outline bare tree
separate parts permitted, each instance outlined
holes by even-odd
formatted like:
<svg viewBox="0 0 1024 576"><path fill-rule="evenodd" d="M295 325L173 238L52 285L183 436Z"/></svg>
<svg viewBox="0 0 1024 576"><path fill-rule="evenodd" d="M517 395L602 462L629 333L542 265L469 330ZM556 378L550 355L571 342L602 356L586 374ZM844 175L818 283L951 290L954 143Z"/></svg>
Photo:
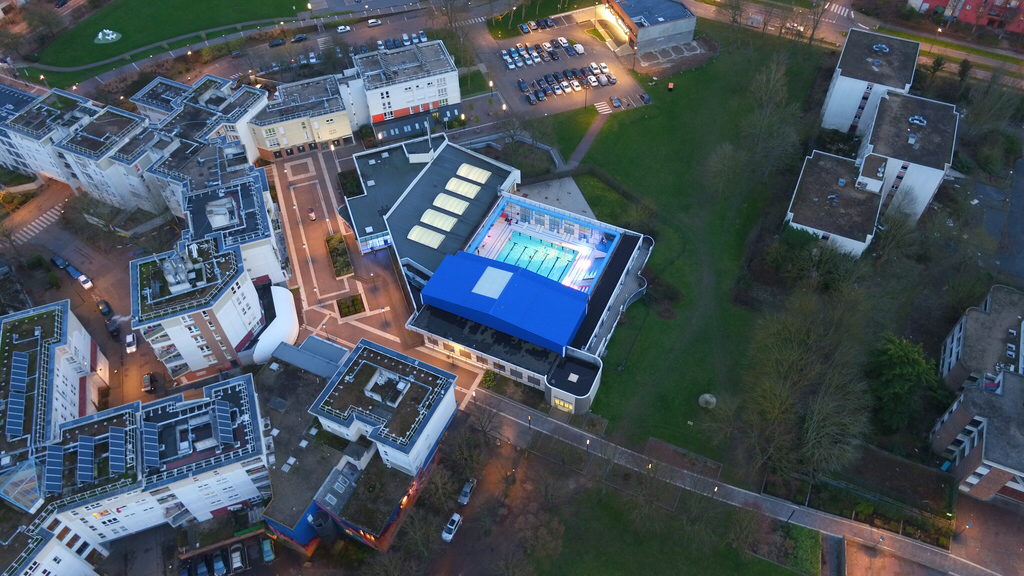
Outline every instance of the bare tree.
<svg viewBox="0 0 1024 576"><path fill-rule="evenodd" d="M7 221L0 221L0 235L10 246L14 251L18 258L23 257L17 244L14 240L15 230L11 227Z"/></svg>
<svg viewBox="0 0 1024 576"><path fill-rule="evenodd" d="M707 179L708 189L712 194L708 196L709 201L717 202L733 193L747 181L745 174L747 165L745 155L731 143L725 142L714 149L706 162Z"/></svg>
<svg viewBox="0 0 1024 576"><path fill-rule="evenodd" d="M455 482L449 470L442 465L438 465L435 469L424 488L423 495L426 504L436 510L445 510L449 503L456 499L457 489Z"/></svg>
<svg viewBox="0 0 1024 576"><path fill-rule="evenodd" d="M7 28L0 28L0 49L8 53L13 52L21 56L21 51L20 47L23 40L23 35Z"/></svg>
<svg viewBox="0 0 1024 576"><path fill-rule="evenodd" d="M24 14L24 18L29 27L48 36L52 36L62 27L63 23L57 11L51 8L47 8L36 5L32 5L31 9L25 9Z"/></svg>
<svg viewBox="0 0 1024 576"><path fill-rule="evenodd" d="M795 126L798 115L795 106L789 102L787 85L785 56L779 53L756 75L751 84L750 94L755 105L754 111L745 125L745 135L750 146L750 154L755 168L762 173L762 177L766 177L779 168L795 154L799 144L799 138Z"/></svg>
<svg viewBox="0 0 1024 576"><path fill-rule="evenodd" d="M488 407L485 407L476 411L473 416L473 423L476 428L486 436L491 435L496 429L498 425L498 412Z"/></svg>
<svg viewBox="0 0 1024 576"><path fill-rule="evenodd" d="M1021 98L1020 94L1008 88L1003 82L1003 75L998 71L993 71L987 82L975 84L969 93L969 103L964 112L960 124L964 138L969 139L975 138L990 130L1003 128L1018 108Z"/></svg>
<svg viewBox="0 0 1024 576"><path fill-rule="evenodd" d="M496 576L534 576L535 572L519 546L513 545L509 545L495 563L493 571Z"/></svg>
<svg viewBox="0 0 1024 576"><path fill-rule="evenodd" d="M761 30L764 35L771 24L771 23L777 16L778 6L770 2L760 6L762 17Z"/></svg>
<svg viewBox="0 0 1024 576"><path fill-rule="evenodd" d="M727 15L731 24L738 25L743 14L743 0L722 0L719 5L718 8Z"/></svg>
<svg viewBox="0 0 1024 576"><path fill-rule="evenodd" d="M812 45L814 37L822 19L827 11L828 2L825 0L812 0L812 5L808 12L808 14L810 25L810 30L808 36L808 45Z"/></svg>
<svg viewBox="0 0 1024 576"><path fill-rule="evenodd" d="M446 29L454 31L461 20L465 6L463 0L439 0L437 7L437 11L442 21L442 24Z"/></svg>
<svg viewBox="0 0 1024 576"><path fill-rule="evenodd" d="M519 536L526 557L555 558L562 550L564 527L559 518L535 502L531 502L520 512L513 523L513 528Z"/></svg>
<svg viewBox="0 0 1024 576"><path fill-rule="evenodd" d="M507 146L509 146L511 163L515 165L518 158L519 139L523 137L525 133L525 128L521 119L515 114L510 111L506 111L498 123L499 130L504 137Z"/></svg>
<svg viewBox="0 0 1024 576"><path fill-rule="evenodd" d="M402 550L408 547L409 551L417 555L421 561L429 558L437 546L437 526L443 521L440 516L429 514L423 509L417 507L411 511L400 534L403 542Z"/></svg>
<svg viewBox="0 0 1024 576"><path fill-rule="evenodd" d="M455 468L455 472L462 476L474 476L479 468L483 458L480 441L476 434L463 428L455 436L450 445L448 456Z"/></svg>
<svg viewBox="0 0 1024 576"><path fill-rule="evenodd" d="M412 562L400 551L392 551L378 554L369 560L363 568L363 574L370 576L407 576L416 572Z"/></svg>

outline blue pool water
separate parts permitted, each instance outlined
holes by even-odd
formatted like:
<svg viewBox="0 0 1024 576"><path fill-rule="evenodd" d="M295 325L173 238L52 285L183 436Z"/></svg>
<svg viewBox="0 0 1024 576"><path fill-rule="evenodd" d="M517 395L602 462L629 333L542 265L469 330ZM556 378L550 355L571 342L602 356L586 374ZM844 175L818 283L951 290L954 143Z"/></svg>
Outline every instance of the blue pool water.
<svg viewBox="0 0 1024 576"><path fill-rule="evenodd" d="M560 283L571 268L578 255L578 251L515 231L495 259L499 261L522 267Z"/></svg>

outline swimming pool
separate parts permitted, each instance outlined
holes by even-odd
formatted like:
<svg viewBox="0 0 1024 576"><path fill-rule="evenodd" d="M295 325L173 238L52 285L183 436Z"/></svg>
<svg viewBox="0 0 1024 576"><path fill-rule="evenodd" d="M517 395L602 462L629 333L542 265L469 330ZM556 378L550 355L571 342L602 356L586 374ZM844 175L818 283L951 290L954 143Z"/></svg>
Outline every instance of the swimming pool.
<svg viewBox="0 0 1024 576"><path fill-rule="evenodd" d="M561 283L578 256L579 251L516 231L514 231L495 259L499 261L521 267Z"/></svg>

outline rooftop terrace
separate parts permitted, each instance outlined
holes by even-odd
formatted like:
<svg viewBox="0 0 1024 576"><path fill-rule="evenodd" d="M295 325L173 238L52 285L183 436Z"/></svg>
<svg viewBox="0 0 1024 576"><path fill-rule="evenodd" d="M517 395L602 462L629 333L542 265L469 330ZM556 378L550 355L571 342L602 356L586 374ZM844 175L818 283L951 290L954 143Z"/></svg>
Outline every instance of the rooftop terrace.
<svg viewBox="0 0 1024 576"><path fill-rule="evenodd" d="M963 394L965 408L974 414L987 419L983 439L983 459L1016 470L1024 470L1024 453L1021 449L1024 445L1024 413L1020 408L1024 403L1024 377L1012 372L1002 373L1003 383L998 393L986 390L982 387L968 387Z"/></svg>
<svg viewBox="0 0 1024 576"><path fill-rule="evenodd" d="M185 201L185 209L189 219L189 229L193 238L205 238L213 234L220 234L226 247L269 236L271 233L269 221L263 199L263 189L261 184L265 183L258 174L252 173L249 178L244 178L227 185L204 189L189 194Z"/></svg>
<svg viewBox="0 0 1024 576"><path fill-rule="evenodd" d="M39 98L37 95L4 84L0 84L0 121L5 121L15 116Z"/></svg>
<svg viewBox="0 0 1024 576"><path fill-rule="evenodd" d="M358 475L353 483L352 492L346 504L341 510L339 516L348 522L378 537L382 535L394 513L406 503L405 497L411 488L413 477L395 468L388 468L381 458L371 458L365 469Z"/></svg>
<svg viewBox="0 0 1024 576"><path fill-rule="evenodd" d="M918 42L901 39L855 28L850 28L838 67L844 76L903 90L912 83L916 67L920 47Z"/></svg>
<svg viewBox="0 0 1024 576"><path fill-rule="evenodd" d="M132 312L138 327L169 316L181 315L190 310L210 305L239 275L240 254L237 248L220 251L215 240L207 239L188 243L181 241L176 250L131 261Z"/></svg>
<svg viewBox="0 0 1024 576"><path fill-rule="evenodd" d="M881 195L864 190L858 190L855 186L859 172L853 160L835 156L815 150L806 160L791 204L792 222L819 231L863 242L873 234L881 201Z"/></svg>
<svg viewBox="0 0 1024 576"><path fill-rule="evenodd" d="M344 363L340 379L328 385L313 405L310 412L334 419L344 424L350 423L355 416L379 428L372 434L371 439L409 450L416 435L433 410L436 403L454 383L455 375L363 339Z"/></svg>
<svg viewBox="0 0 1024 576"><path fill-rule="evenodd" d="M1009 287L997 285L991 288L986 299L987 307L970 307L965 313L966 320L963 334L960 361L970 371L982 374L998 372L997 365L1004 364L1020 364L1019 358L1007 359L1008 344L1019 347L1022 331L1022 316L1024 316L1024 293ZM1015 355L1020 354L1020 350L1015 350Z"/></svg>
<svg viewBox="0 0 1024 576"><path fill-rule="evenodd" d="M113 107L107 107L90 121L67 137L60 143L61 147L70 151L92 159L99 159L119 145L129 136L147 123L143 117L128 113Z"/></svg>
<svg viewBox="0 0 1024 576"><path fill-rule="evenodd" d="M130 98L132 102L170 112L176 108L178 100L184 96L191 89L187 85L162 77L158 77L140 91Z"/></svg>
<svg viewBox="0 0 1024 576"><path fill-rule="evenodd" d="M869 142L874 153L896 159L943 170L952 162L955 140L959 117L954 106L943 102L890 92L880 100Z"/></svg>
<svg viewBox="0 0 1024 576"><path fill-rule="evenodd" d="M315 117L332 114L346 110L336 78L332 74L304 81L280 85L274 99L249 122L257 126L266 126L305 117Z"/></svg>
<svg viewBox="0 0 1024 576"><path fill-rule="evenodd" d="M454 62L441 40L436 40L423 43L410 45L391 50L376 51L355 57L355 64L367 90L371 90L395 84L456 71Z"/></svg>
<svg viewBox="0 0 1024 576"><path fill-rule="evenodd" d="M49 94L8 121L9 126L35 138L40 138L59 128L70 130L80 123L99 114L100 109L91 106L87 100L78 96L59 90L52 90Z"/></svg>

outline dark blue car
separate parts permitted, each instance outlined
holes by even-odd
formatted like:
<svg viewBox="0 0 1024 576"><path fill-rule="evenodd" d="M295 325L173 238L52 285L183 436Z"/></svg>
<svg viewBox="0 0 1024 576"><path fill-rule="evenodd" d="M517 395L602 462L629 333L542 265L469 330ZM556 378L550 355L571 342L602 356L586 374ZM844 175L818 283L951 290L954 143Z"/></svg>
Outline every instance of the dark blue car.
<svg viewBox="0 0 1024 576"><path fill-rule="evenodd" d="M520 31L524 34L529 34L531 31L528 25L524 24L520 24L519 27Z"/></svg>

